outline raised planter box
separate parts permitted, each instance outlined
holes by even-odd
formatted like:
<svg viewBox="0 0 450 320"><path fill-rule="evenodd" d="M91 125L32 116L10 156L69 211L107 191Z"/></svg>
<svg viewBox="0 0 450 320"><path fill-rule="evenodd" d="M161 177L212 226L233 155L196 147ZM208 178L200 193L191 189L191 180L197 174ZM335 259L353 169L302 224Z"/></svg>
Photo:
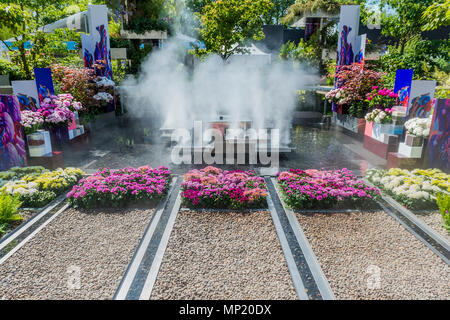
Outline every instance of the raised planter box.
<svg viewBox="0 0 450 320"><path fill-rule="evenodd" d="M42 166L48 169L53 170L59 168L64 168L63 154L62 151L54 151L50 154L45 156L39 157L30 157L28 160L28 164L31 166Z"/></svg>
<svg viewBox="0 0 450 320"><path fill-rule="evenodd" d="M422 147L423 145L424 140L423 137L419 137L408 133L406 133L405 139L405 143L407 146L414 147Z"/></svg>
<svg viewBox="0 0 450 320"><path fill-rule="evenodd" d="M404 169L413 170L411 169L421 168L422 164L422 159L420 158L410 158L402 155L397 152L390 152L387 159L386 168L388 170L392 168L400 168Z"/></svg>
<svg viewBox="0 0 450 320"><path fill-rule="evenodd" d="M47 156L52 154L52 147L50 135L48 131L43 130L39 130L32 134L27 135L27 139L29 154L30 157L38 157Z"/></svg>
<svg viewBox="0 0 450 320"><path fill-rule="evenodd" d="M365 131L366 122L365 119L361 118L356 118L352 116L345 114L339 114L335 112L333 112L333 121L336 125L348 130L359 135L363 135Z"/></svg>
<svg viewBox="0 0 450 320"><path fill-rule="evenodd" d="M397 135L386 135L387 142L385 143L371 137L367 135L364 135L364 139L363 146L366 149L382 158L387 159L389 152L396 152L398 149L399 140Z"/></svg>
<svg viewBox="0 0 450 320"><path fill-rule="evenodd" d="M366 124L365 135L370 137L383 143L388 143L390 134L391 135L401 135L403 131L403 126L399 125L388 124L384 124L368 122Z"/></svg>
<svg viewBox="0 0 450 320"><path fill-rule="evenodd" d="M53 147L57 147L61 146L66 143L68 143L70 139L69 136L69 132L68 127L58 126L49 130L50 134L51 142Z"/></svg>
<svg viewBox="0 0 450 320"><path fill-rule="evenodd" d="M414 146L410 146L405 143L400 143L399 146L398 153L402 155L403 156L410 158L421 158L422 156L423 147L421 146L416 147Z"/></svg>

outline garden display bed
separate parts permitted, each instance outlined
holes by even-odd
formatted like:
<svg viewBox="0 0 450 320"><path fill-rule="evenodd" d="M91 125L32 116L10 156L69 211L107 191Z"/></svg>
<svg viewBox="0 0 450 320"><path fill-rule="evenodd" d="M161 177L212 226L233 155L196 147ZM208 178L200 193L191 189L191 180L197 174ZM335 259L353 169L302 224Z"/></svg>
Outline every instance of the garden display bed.
<svg viewBox="0 0 450 320"><path fill-rule="evenodd" d="M5 201L9 201L9 205L4 202L1 205L2 209L9 208L4 212L9 212L10 218L5 217L3 212L0 216L0 238L2 238L26 222L39 211L51 203L56 201L57 197L60 196L76 183L80 179L84 173L79 169L72 168L60 169L50 171L38 166L36 167L27 167L23 168L15 167L7 171L0 172L0 196ZM18 214L20 219L12 218ZM14 210L10 205L15 202Z"/></svg>
<svg viewBox="0 0 450 320"><path fill-rule="evenodd" d="M111 299L132 256L153 214L153 210L147 209L99 209L85 210L67 209L48 225L1 265L0 272L0 299ZM80 268L80 280L78 289L68 286L78 282L68 279L76 268Z"/></svg>
<svg viewBox="0 0 450 320"><path fill-rule="evenodd" d="M335 170L321 171L313 169L304 170L294 169L282 172L278 174L278 187L281 192L284 202L293 209L317 209L371 207L377 207L375 200L379 197L380 191L376 188L369 186L362 180L357 178L352 171L345 168L340 170Z"/></svg>
<svg viewBox="0 0 450 320"><path fill-rule="evenodd" d="M237 170L231 171L225 171L215 167L209 166L199 170L195 169L190 171L184 175L184 180L181 186L182 194L182 203L185 207L194 208L223 208L228 209L261 208L266 208L267 204L266 200L267 192L266 186L263 178L256 176L256 172L252 170L246 171Z"/></svg>
<svg viewBox="0 0 450 320"><path fill-rule="evenodd" d="M385 212L381 211L365 212L335 213L296 213L297 218L326 276L337 299L449 299L448 284L450 280L450 267L440 258ZM376 281L379 274L379 282Z"/></svg>
<svg viewBox="0 0 450 320"><path fill-rule="evenodd" d="M254 210L243 212L234 211L206 210L195 211L191 210L181 210L178 214L150 299L298 299L269 212L265 210Z"/></svg>
<svg viewBox="0 0 450 320"><path fill-rule="evenodd" d="M439 193L445 193L450 191L450 176L438 169L415 169L410 171L398 168L393 168L388 170L383 170L371 169L366 172L366 179L381 189L386 195L390 197L401 206L409 210L438 233L448 240L450 239L450 233L443 226L444 221L437 207L436 198Z"/></svg>
<svg viewBox="0 0 450 320"><path fill-rule="evenodd" d="M115 170L107 168L99 170L93 175L81 180L67 195L70 204L76 208L86 208L123 207L129 205L153 206L166 196L170 183L170 172L167 167L152 168L148 166L142 166L138 168L128 167Z"/></svg>

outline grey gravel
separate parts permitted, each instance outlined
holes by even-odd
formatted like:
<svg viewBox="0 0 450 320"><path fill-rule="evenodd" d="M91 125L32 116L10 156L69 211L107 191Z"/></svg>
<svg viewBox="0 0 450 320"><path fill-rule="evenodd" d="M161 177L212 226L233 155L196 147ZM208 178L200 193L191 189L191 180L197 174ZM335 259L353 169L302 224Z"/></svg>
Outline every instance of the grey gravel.
<svg viewBox="0 0 450 320"><path fill-rule="evenodd" d="M181 211L179 213L162 262L152 294L150 299L298 299L271 219L270 213L266 211L253 211L243 214L238 212L196 211Z"/></svg>
<svg viewBox="0 0 450 320"><path fill-rule="evenodd" d="M437 212L433 212L416 214L416 216L424 222L430 227L434 229L435 231L441 235L450 242L450 232L442 226L443 224L443 219L441 213L436 211Z"/></svg>
<svg viewBox="0 0 450 320"><path fill-rule="evenodd" d="M11 223L7 226L5 231L7 231L2 235L0 235L0 239L6 236L10 233L14 231L16 229L21 225L30 219L36 212L36 211L29 210L25 210L19 209L17 213L21 215L22 218L23 219L19 221L15 221Z"/></svg>
<svg viewBox="0 0 450 320"><path fill-rule="evenodd" d="M440 258L385 212L380 212L296 214L300 224L304 231L313 249L337 299L450 299L450 267Z"/></svg>
<svg viewBox="0 0 450 320"><path fill-rule="evenodd" d="M128 264L151 217L153 210L113 209L103 209L84 211L69 209L60 214L60 215L0 266L0 299L111 299L117 288ZM77 267L80 272L80 283L76 281Z"/></svg>

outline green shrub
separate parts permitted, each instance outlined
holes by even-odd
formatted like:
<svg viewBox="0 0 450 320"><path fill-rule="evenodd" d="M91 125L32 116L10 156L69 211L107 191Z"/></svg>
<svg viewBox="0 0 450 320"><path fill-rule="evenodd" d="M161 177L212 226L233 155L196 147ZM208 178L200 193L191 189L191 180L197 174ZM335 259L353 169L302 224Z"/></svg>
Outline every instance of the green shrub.
<svg viewBox="0 0 450 320"><path fill-rule="evenodd" d="M17 212L19 208L22 204L20 200L18 195L14 196L4 193L0 194L0 224L4 224L9 223L15 221L19 221L23 219Z"/></svg>
<svg viewBox="0 0 450 320"><path fill-rule="evenodd" d="M437 194L437 203L444 222L443 227L450 231L450 195L442 193Z"/></svg>
<svg viewBox="0 0 450 320"><path fill-rule="evenodd" d="M48 170L41 166L30 166L26 167L13 167L8 170L9 171L4 171L0 172L0 180L10 181L13 180L19 180L24 177L28 175L33 177L37 177L43 173L48 171Z"/></svg>
<svg viewBox="0 0 450 320"><path fill-rule="evenodd" d="M8 225L7 223L2 223L4 224L0 224L0 236L2 236L5 232L6 234L6 229Z"/></svg>
<svg viewBox="0 0 450 320"><path fill-rule="evenodd" d="M52 201L57 197L56 193L52 191L39 191L30 195L23 195L19 198L22 202L23 207L34 208L40 208L46 205Z"/></svg>
<svg viewBox="0 0 450 320"><path fill-rule="evenodd" d="M10 81L25 79L25 74L23 73L21 69L18 65L7 60L3 59L0 58L0 75L8 75Z"/></svg>

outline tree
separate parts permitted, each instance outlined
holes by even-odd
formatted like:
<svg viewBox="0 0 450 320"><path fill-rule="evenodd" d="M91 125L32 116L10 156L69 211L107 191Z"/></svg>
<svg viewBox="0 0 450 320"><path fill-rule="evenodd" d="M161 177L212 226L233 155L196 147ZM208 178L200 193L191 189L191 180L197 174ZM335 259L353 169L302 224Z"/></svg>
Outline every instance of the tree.
<svg viewBox="0 0 450 320"><path fill-rule="evenodd" d="M445 0L441 2L436 2L427 8L422 15L423 20L425 24L423 25L422 30L424 31L433 30L438 28L442 26L446 26L450 25L450 0Z"/></svg>
<svg viewBox="0 0 450 320"><path fill-rule="evenodd" d="M295 0L272 0L270 1L274 4L272 8L268 13L263 16L264 22L267 24L279 24L281 19L286 13L289 7L295 3Z"/></svg>
<svg viewBox="0 0 450 320"><path fill-rule="evenodd" d="M14 44L18 49L19 55L19 59L22 65L23 70L27 79L32 79L32 72L31 68L38 59L39 50L31 50L29 58L25 43L30 42L36 45L41 39L41 45L43 37L42 32L38 30L42 23L42 18L47 13L55 9L55 6L61 5L68 2L63 0L2 0L0 3L0 21L2 21L2 26L9 29L11 34L14 34L15 43ZM3 44L9 48L6 42L2 39Z"/></svg>
<svg viewBox="0 0 450 320"><path fill-rule="evenodd" d="M186 0L185 2L186 8L187 8L193 13L201 13L204 7L208 4L212 2L214 0Z"/></svg>
<svg viewBox="0 0 450 320"><path fill-rule="evenodd" d="M225 62L232 54L239 53L248 53L248 49L244 47L252 40L260 40L264 38L264 34L262 30L263 21L262 16L270 11L273 5L270 0L217 0L205 6L202 11L200 19L200 34L206 46L206 53L217 53Z"/></svg>
<svg viewBox="0 0 450 320"><path fill-rule="evenodd" d="M390 37L396 42L396 47L400 47L400 55L403 55L405 47L409 41L413 40L416 36L420 36L423 23L422 16L425 11L435 0L381 0L381 8L384 9L381 16L382 34Z"/></svg>

